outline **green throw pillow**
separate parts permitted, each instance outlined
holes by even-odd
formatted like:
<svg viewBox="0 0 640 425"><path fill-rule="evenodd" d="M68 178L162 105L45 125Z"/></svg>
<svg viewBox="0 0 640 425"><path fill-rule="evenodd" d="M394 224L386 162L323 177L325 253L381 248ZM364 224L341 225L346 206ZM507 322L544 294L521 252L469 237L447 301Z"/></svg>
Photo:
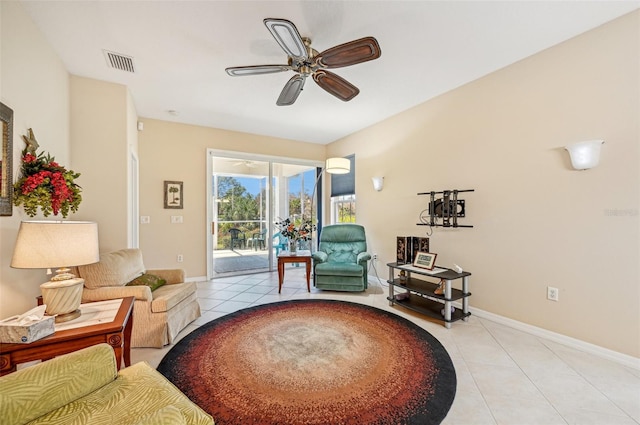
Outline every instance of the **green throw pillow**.
<svg viewBox="0 0 640 425"><path fill-rule="evenodd" d="M133 286L144 285L150 287L151 291L154 291L160 287L166 284L166 280L159 277L155 275L145 273L133 280L129 282L126 286Z"/></svg>

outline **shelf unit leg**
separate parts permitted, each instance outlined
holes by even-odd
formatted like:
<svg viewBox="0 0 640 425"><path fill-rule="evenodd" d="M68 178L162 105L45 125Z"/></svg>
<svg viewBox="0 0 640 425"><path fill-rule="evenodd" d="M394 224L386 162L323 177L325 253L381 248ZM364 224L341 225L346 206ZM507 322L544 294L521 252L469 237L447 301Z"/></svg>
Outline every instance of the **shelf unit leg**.
<svg viewBox="0 0 640 425"><path fill-rule="evenodd" d="M444 296L445 300L444 307L444 312L445 326L448 330L451 326L451 300L450 302L451 296L452 280L445 280L445 287Z"/></svg>
<svg viewBox="0 0 640 425"><path fill-rule="evenodd" d="M394 279L394 269L391 267L389 267L389 277L388 281L389 285L388 284L389 292L389 306L393 306L394 304L393 300L394 298L394 286L392 283Z"/></svg>
<svg viewBox="0 0 640 425"><path fill-rule="evenodd" d="M464 321L468 321L468 317L467 315L469 311L469 298L471 298L467 296L462 299L463 312L465 316L463 319ZM464 276L462 279L462 291L465 295L469 293L469 276Z"/></svg>

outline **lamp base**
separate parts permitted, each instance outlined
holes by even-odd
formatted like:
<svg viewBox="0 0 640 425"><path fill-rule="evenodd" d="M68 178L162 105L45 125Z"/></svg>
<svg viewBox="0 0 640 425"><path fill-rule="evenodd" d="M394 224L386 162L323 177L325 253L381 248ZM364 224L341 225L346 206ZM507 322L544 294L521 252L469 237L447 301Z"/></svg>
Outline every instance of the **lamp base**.
<svg viewBox="0 0 640 425"><path fill-rule="evenodd" d="M78 309L74 311L69 313L59 314L55 316L55 323L62 323L73 320L81 316L81 312L80 309Z"/></svg>
<svg viewBox="0 0 640 425"><path fill-rule="evenodd" d="M43 302L46 306L46 315L56 316L55 321L58 323L68 321L76 318L80 316L79 306L81 302L84 279L80 278L76 278L60 281L51 281L43 283L40 287L42 292Z"/></svg>

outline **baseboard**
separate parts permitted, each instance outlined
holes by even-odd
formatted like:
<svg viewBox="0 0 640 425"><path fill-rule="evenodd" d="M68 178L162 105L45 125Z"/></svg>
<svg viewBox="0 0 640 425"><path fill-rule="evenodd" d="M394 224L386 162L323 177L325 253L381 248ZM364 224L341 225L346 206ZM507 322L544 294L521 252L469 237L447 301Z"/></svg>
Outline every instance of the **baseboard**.
<svg viewBox="0 0 640 425"><path fill-rule="evenodd" d="M485 319L537 336L599 357L612 361L640 371L640 358L638 358L574 338L505 317L476 308L470 307L471 313L476 316Z"/></svg>
<svg viewBox="0 0 640 425"><path fill-rule="evenodd" d="M542 338L606 359L640 371L640 358L634 357L568 336L554 332L512 319L482 310L474 307L470 307L471 313L477 317L492 321L527 333ZM376 284L381 284L376 276L369 275L368 278L369 283ZM459 303L452 303L459 308L461 307Z"/></svg>
<svg viewBox="0 0 640 425"><path fill-rule="evenodd" d="M185 279L185 282L200 282L207 281L207 280L206 276L202 276L198 277L189 277Z"/></svg>

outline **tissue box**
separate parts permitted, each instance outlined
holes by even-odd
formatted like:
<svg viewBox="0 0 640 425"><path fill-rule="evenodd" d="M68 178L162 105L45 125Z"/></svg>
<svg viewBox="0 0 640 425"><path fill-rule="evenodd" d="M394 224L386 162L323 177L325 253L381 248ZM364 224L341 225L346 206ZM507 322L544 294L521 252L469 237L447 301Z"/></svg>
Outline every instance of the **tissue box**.
<svg viewBox="0 0 640 425"><path fill-rule="evenodd" d="M6 320L0 323L0 343L29 343L43 338L54 333L55 331L53 316L45 316L40 321L26 325L20 325L16 324L16 321L10 321Z"/></svg>

